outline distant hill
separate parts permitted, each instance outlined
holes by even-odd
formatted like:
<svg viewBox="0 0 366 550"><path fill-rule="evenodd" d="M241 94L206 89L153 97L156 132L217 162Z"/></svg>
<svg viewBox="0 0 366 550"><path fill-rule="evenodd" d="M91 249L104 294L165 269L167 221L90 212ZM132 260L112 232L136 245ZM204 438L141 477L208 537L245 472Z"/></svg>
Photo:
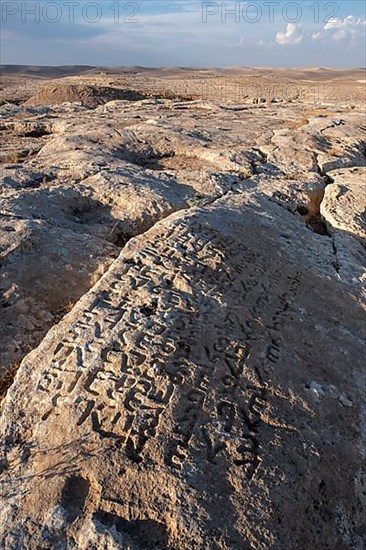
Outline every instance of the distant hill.
<svg viewBox="0 0 366 550"><path fill-rule="evenodd" d="M44 66L22 65L14 65L2 64L0 67L0 74L14 74L45 78L52 78L66 76L74 76L92 71L96 69L95 67L86 65Z"/></svg>
<svg viewBox="0 0 366 550"><path fill-rule="evenodd" d="M219 73L229 75L241 75L250 74L254 71L266 72L269 71L283 75L287 74L292 77L316 79L325 77L335 79L341 79L355 77L366 70L362 68L340 69L308 67L298 68L242 67L228 67L224 68L204 67L200 68L180 67L158 67L124 66L110 67L82 65L45 66L29 65L20 65L2 64L0 67L0 73L4 75L12 75L25 76L43 79L51 79L71 76L88 75L93 75L101 73L109 75L130 75L148 73L152 76L169 77L178 77L186 73L195 73L206 74L209 72Z"/></svg>

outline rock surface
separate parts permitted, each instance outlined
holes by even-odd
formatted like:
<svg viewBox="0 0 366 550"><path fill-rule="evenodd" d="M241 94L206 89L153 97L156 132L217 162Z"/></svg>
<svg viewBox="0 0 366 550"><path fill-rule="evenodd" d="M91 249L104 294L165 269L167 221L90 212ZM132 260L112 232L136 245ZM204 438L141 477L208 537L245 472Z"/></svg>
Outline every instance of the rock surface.
<svg viewBox="0 0 366 550"><path fill-rule="evenodd" d="M39 105L44 106L55 105L66 102L79 103L86 107L93 108L113 100L140 100L144 98L141 94L137 93L133 94L132 92L110 87L100 87L84 85L62 85L58 84L54 86L47 86L31 97L24 103L27 105L37 106Z"/></svg>
<svg viewBox="0 0 366 550"><path fill-rule="evenodd" d="M0 460L2 502L0 515L1 547L11 549L207 549L363 548L365 536L365 372L365 185L366 171L364 110L341 103L314 107L308 100L235 104L219 96L192 100L174 99L114 100L90 109L76 102L47 107L5 106L0 109L0 132L7 136L9 152L29 139L38 152L23 162L3 163L0 204L1 270L1 363L5 396L2 402Z"/></svg>

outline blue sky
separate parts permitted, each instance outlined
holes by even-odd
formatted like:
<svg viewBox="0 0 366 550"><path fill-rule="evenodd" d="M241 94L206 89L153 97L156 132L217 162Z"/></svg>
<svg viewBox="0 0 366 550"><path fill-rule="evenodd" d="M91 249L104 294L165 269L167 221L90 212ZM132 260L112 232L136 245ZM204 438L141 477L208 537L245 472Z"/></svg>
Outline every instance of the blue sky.
<svg viewBox="0 0 366 550"><path fill-rule="evenodd" d="M366 66L365 39L366 2L362 0L296 0L252 0L201 1L195 0L101 0L95 2L82 0L32 1L1 1L1 62L15 64L59 65L63 64L173 66L264 66L285 67L304 66L357 67Z"/></svg>

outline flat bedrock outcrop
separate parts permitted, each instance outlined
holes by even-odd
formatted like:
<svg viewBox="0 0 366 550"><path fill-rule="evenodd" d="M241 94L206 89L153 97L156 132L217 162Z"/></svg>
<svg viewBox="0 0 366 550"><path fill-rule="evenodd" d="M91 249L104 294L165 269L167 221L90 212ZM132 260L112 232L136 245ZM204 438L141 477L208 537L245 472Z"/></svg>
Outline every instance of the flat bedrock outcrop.
<svg viewBox="0 0 366 550"><path fill-rule="evenodd" d="M96 105L67 102L56 86L54 106L6 105L0 108L0 133L7 138L1 173L0 219L1 257L1 305L0 338L3 398L0 425L1 548L8 549L186 549L194 547L213 549L363 548L365 532L365 380L363 369L365 342L365 185L366 171L364 113L360 107L324 105L316 111L307 101L239 104L209 97L194 100L127 97ZM86 88L85 97L103 96L105 91Z"/></svg>

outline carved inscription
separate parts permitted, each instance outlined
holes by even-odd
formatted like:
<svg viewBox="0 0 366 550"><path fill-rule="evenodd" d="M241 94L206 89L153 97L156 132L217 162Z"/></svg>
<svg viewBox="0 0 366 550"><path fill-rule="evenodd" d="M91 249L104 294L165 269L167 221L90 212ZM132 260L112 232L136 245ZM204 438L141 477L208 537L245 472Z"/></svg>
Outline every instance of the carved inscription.
<svg viewBox="0 0 366 550"><path fill-rule="evenodd" d="M177 221L131 258L116 262L102 291L98 292L63 339L55 345L52 361L39 376L36 389L49 395L48 404L41 417L46 423L67 403L76 411L76 424L79 429L91 430L98 437L118 441L129 460L140 465L149 455L149 445L161 436L161 424L170 418L170 430L161 445L165 465L179 472L196 453L204 452L207 462L215 466L224 460L230 467L242 469L249 480L254 476L261 462L260 431L268 401L267 377L281 360L283 353L283 327L291 316L291 308L301 282L299 274L285 275L271 260L271 255L262 256L249 246L229 237L224 238L207 226L191 227L182 221Z"/></svg>

